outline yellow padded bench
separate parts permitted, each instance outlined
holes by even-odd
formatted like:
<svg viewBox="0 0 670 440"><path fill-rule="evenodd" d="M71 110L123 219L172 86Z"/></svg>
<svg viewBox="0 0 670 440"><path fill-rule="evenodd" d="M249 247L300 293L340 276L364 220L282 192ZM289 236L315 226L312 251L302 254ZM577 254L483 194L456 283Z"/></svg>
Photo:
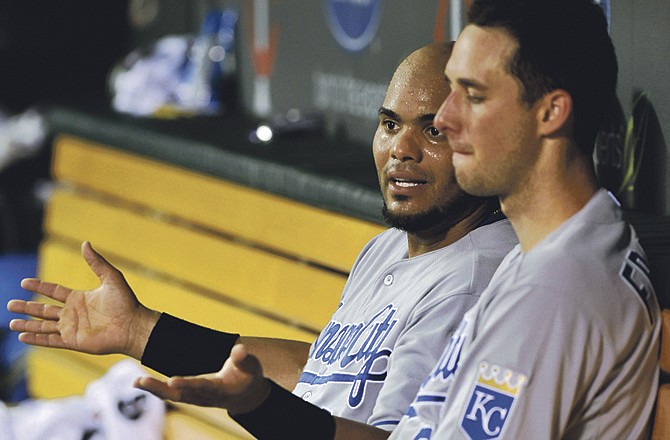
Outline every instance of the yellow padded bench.
<svg viewBox="0 0 670 440"><path fill-rule="evenodd" d="M46 206L44 222L45 236L39 250L39 277L77 288L91 288L99 283L79 254L81 242L87 240L123 272L143 304L219 330L312 341L335 309L352 263L365 242L384 229L381 225L311 206L166 163L62 133L53 141L52 172L56 186ZM101 376L120 356L90 356L58 350L33 349L28 360L29 388L34 397L54 398L81 393L89 382ZM167 414L166 439L234 439L249 438L222 410L176 405Z"/></svg>

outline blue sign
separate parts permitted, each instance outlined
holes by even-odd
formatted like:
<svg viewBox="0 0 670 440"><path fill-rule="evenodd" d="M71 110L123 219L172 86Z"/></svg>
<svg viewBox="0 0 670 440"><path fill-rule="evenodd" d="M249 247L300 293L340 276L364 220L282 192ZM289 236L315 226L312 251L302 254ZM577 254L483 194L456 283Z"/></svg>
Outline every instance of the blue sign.
<svg viewBox="0 0 670 440"><path fill-rule="evenodd" d="M326 8L327 22L332 35L341 47L350 52L358 52L366 48L372 41L377 33L381 16L381 0L325 0Z"/></svg>

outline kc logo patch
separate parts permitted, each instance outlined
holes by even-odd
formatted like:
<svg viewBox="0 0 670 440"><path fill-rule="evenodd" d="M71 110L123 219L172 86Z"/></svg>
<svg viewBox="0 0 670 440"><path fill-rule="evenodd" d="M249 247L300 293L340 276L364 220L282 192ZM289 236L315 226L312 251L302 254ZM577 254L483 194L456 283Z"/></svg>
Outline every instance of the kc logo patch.
<svg viewBox="0 0 670 440"><path fill-rule="evenodd" d="M523 375L514 373L510 370L503 370L497 366L491 366L486 362L481 362L479 372L465 412L461 420L461 428L468 438L472 440L490 440L499 438L502 434L506 423L509 419L515 403L521 392L527 378Z"/></svg>

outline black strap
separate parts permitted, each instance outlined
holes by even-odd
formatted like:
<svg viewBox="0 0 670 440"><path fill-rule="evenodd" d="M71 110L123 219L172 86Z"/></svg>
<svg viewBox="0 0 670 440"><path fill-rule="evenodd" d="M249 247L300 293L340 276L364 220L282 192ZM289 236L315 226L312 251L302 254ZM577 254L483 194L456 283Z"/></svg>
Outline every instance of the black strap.
<svg viewBox="0 0 670 440"><path fill-rule="evenodd" d="M188 376L216 372L220 370L240 335L217 331L188 322L165 313L163 313L159 319L150 336L141 360L142 364L167 376Z"/></svg>
<svg viewBox="0 0 670 440"><path fill-rule="evenodd" d="M267 399L256 409L248 413L240 414L229 414L233 419L259 440L284 440L288 439L297 440L329 440L335 437L335 419L329 412L307 402L269 380L271 387L271 391Z"/></svg>

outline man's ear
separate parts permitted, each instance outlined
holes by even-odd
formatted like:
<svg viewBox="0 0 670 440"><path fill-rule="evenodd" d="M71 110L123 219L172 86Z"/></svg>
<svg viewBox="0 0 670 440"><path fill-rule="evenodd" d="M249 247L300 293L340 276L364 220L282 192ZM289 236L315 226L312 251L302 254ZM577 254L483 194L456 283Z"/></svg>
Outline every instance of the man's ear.
<svg viewBox="0 0 670 440"><path fill-rule="evenodd" d="M556 89L544 95L541 99L540 105L538 108L539 127L542 135L549 136L563 129L565 129L572 115L573 107L571 95L567 91L560 89Z"/></svg>

